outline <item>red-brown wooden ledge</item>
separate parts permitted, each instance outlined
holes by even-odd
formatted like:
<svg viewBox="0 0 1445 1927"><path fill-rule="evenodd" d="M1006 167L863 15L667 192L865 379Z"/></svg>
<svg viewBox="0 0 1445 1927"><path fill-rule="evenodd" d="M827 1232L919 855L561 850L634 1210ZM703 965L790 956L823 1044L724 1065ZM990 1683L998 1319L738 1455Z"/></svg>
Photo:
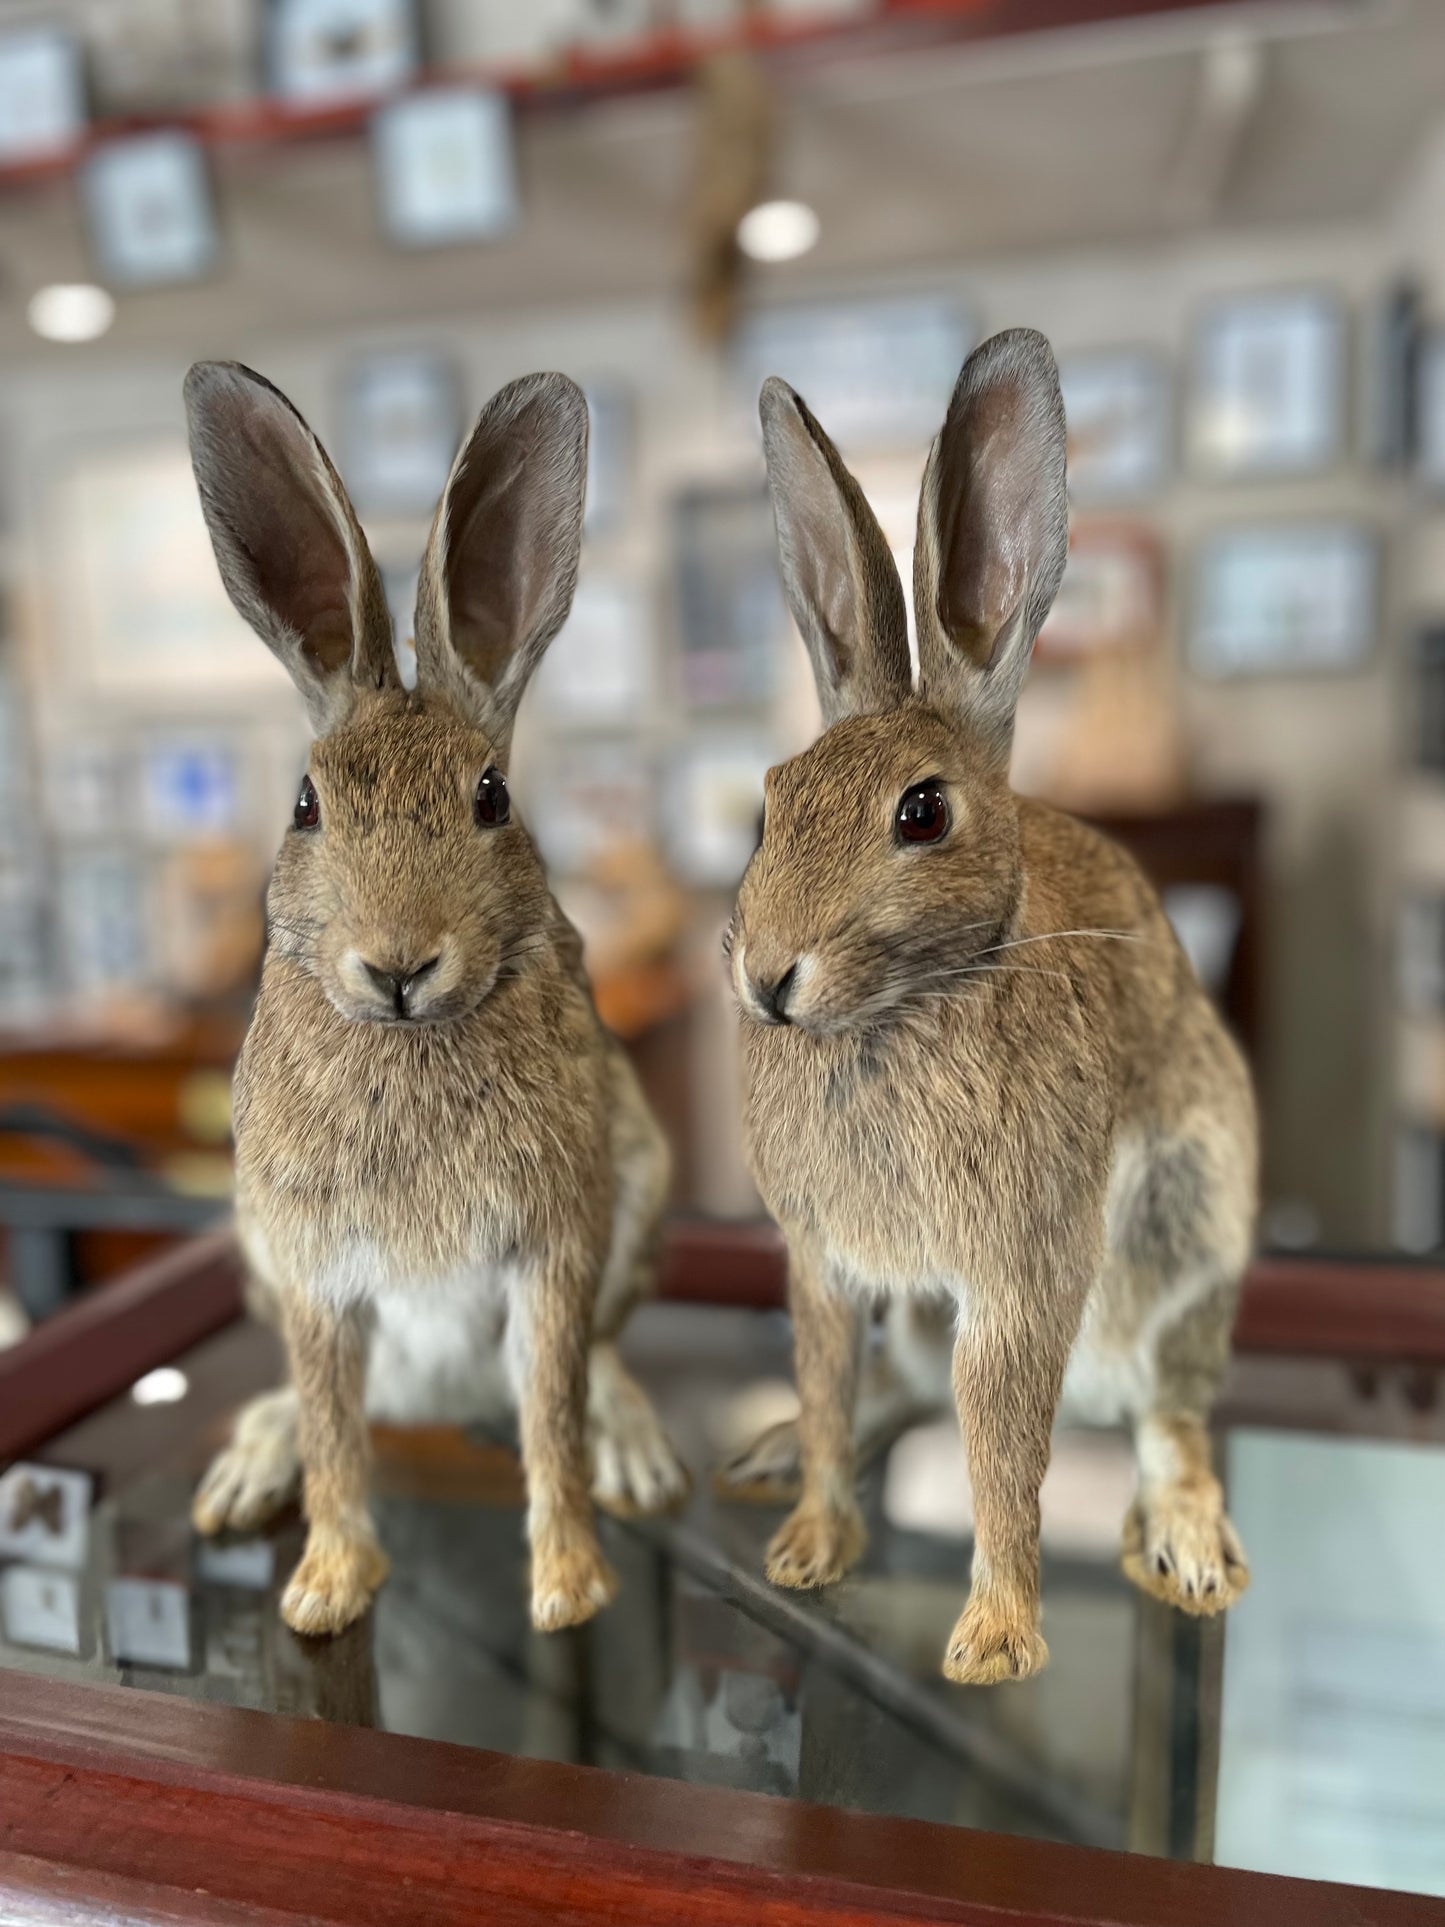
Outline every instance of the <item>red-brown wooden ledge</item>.
<svg viewBox="0 0 1445 1927"><path fill-rule="evenodd" d="M24 1897L62 1888L70 1902L55 1920L117 1919L124 1901L148 1896L141 1919L256 1920L315 1920L369 1927L448 1927L457 1922L628 1922L640 1927L717 1927L743 1921L762 1927L862 1927L865 1922L1029 1923L1044 1927L1443 1927L1445 1901L1184 1864L829 1809L758 1795L492 1753L368 1730L218 1707L120 1688L80 1687L16 1673L0 1675L0 1920L25 1919Z"/></svg>

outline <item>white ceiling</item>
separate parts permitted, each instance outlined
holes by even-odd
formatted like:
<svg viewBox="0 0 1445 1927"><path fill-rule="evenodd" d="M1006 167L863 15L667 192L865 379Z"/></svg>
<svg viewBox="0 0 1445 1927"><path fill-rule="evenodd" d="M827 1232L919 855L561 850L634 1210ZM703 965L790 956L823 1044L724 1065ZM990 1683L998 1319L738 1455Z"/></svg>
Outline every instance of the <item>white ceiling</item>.
<svg viewBox="0 0 1445 1927"><path fill-rule="evenodd" d="M768 291L791 292L844 276L962 261L971 255L1162 236L1192 225L1368 220L1380 214L1445 103L1445 0L1396 0L1396 4L1281 8L1246 6L1154 24L1089 30L778 73L781 140L776 187L812 201L822 217L822 242L803 264L766 271ZM366 145L356 137L216 151L214 172L227 249L221 271L205 286L125 297L109 345L221 352L228 338L508 307L681 290L688 272L683 214L692 152L693 97L678 91L578 109L535 111L519 125L525 220L516 236L486 248L401 255L377 235ZM56 181L0 192L0 359L57 353L34 342L24 324L25 301L37 285L90 273L73 184ZM1210 49L1229 25L1266 34L1241 95L1214 98Z"/></svg>

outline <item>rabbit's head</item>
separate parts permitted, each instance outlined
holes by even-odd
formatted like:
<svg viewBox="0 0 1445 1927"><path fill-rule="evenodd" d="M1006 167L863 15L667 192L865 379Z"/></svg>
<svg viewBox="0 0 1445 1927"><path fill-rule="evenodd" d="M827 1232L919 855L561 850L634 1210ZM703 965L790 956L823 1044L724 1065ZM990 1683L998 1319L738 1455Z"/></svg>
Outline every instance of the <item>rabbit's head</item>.
<svg viewBox="0 0 1445 1927"><path fill-rule="evenodd" d="M483 412L455 462L426 547L417 604L417 690L401 689L381 579L347 495L321 445L289 402L265 380L235 363L200 363L184 384L193 464L221 574L233 603L285 665L305 700L318 736L275 870L268 901L270 944L316 976L334 1007L349 1019L389 1023L441 1022L470 1013L529 950L542 945L551 909L539 856L508 802L506 776L513 721L524 686L570 609L579 561L588 421L582 392L562 375L534 375L503 388Z"/></svg>
<svg viewBox="0 0 1445 1927"><path fill-rule="evenodd" d="M1053 354L1041 334L1022 329L995 336L968 358L928 461L921 494L914 572L920 674L912 687L903 592L890 551L860 488L799 396L774 378L761 397L764 444L785 588L811 659L826 731L807 751L768 773L763 837L741 886L731 937L731 974L745 1018L827 1034L853 1029L963 987L953 980L998 938L1017 910L1022 886L1017 809L1007 778L1014 712L1036 637L1058 588L1067 552L1064 418Z"/></svg>

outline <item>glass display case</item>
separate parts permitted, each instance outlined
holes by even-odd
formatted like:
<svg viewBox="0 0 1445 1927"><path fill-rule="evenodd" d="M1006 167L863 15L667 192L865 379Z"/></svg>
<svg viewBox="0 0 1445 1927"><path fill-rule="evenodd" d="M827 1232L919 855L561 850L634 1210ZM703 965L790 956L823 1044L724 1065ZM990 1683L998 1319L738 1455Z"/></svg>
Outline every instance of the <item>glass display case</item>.
<svg viewBox="0 0 1445 1927"><path fill-rule="evenodd" d="M1415 1266L1261 1260L1247 1288L1221 1433L1233 1511L1254 1560L1252 1592L1226 1620L1186 1620L1132 1591L1116 1565L1127 1444L1106 1434L1059 1433L1045 1505L1045 1674L1011 1689L957 1689L936 1668L967 1577L967 1508L950 1509L946 1425L913 1433L863 1479L871 1548L858 1575L818 1595L781 1593L762 1579L762 1550L778 1511L724 1501L709 1474L730 1431L780 1399L791 1367L777 1244L762 1228L676 1225L659 1301L635 1320L627 1346L695 1477L692 1498L676 1517L603 1522L619 1601L584 1630L542 1638L527 1623L521 1477L509 1442L447 1428L377 1429L373 1503L393 1573L369 1618L335 1641L300 1640L281 1624L276 1601L301 1544L294 1510L263 1535L201 1543L188 1526L189 1495L238 1402L278 1380L276 1340L242 1315L237 1261L223 1234L186 1246L63 1312L0 1361L0 1626L0 1919L772 1921L1445 1921L1445 1841L1445 1420L1434 1399L1445 1352L1445 1275Z"/></svg>

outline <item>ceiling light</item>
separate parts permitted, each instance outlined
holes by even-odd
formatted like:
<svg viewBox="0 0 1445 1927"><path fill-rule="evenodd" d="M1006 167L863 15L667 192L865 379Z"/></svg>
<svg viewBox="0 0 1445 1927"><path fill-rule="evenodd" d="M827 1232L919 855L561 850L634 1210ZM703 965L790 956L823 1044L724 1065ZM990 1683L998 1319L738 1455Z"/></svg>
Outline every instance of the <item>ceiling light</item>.
<svg viewBox="0 0 1445 1927"><path fill-rule="evenodd" d="M66 343L78 343L96 339L107 331L114 319L115 303L108 290L94 283L51 284L38 290L30 300L27 312L31 328L44 339Z"/></svg>
<svg viewBox="0 0 1445 1927"><path fill-rule="evenodd" d="M131 1388L132 1400L141 1405L149 1405L174 1403L185 1397L189 1388L188 1379L182 1371L173 1367L160 1367L143 1376Z"/></svg>
<svg viewBox="0 0 1445 1927"><path fill-rule="evenodd" d="M738 245L745 254L756 261L773 263L794 259L808 252L818 241L821 223L815 211L804 203L792 200L775 200L758 204L742 217L737 230Z"/></svg>

